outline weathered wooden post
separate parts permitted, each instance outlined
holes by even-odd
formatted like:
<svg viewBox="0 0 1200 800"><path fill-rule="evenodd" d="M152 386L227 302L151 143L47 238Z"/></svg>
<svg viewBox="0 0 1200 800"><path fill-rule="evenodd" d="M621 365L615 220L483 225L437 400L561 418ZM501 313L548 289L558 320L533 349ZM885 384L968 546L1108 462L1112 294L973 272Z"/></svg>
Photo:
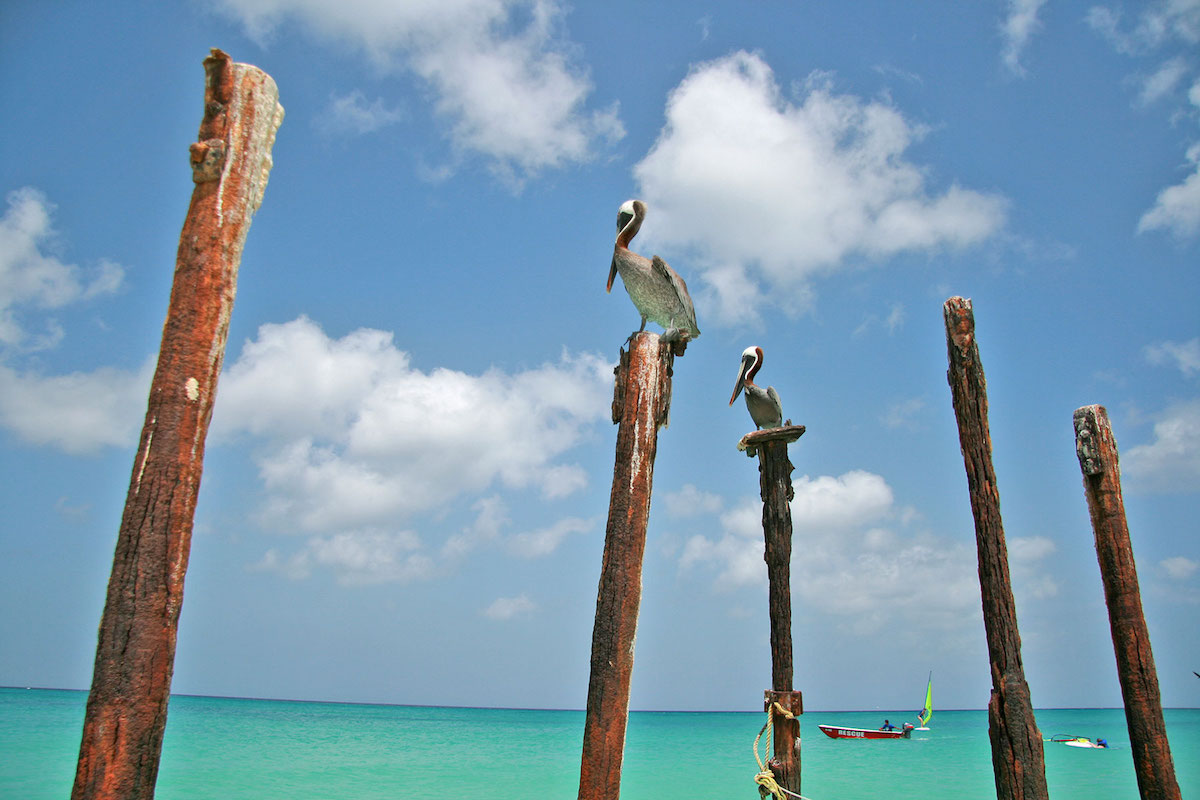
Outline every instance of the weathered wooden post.
<svg viewBox="0 0 1200 800"><path fill-rule="evenodd" d="M273 78L253 66L233 63L228 55L215 49L206 60L205 110L197 142L190 147L195 188L181 235L172 290L156 369L121 524L99 633L92 685L86 711L72 800L152 798L160 760L186 570L206 436L224 352L239 263L251 219L262 199L272 162L270 153L283 112Z"/></svg>
<svg viewBox="0 0 1200 800"><path fill-rule="evenodd" d="M802 693L793 689L793 661L790 583L792 524L789 504L794 496L791 475L794 468L788 457L787 446L802 436L806 427L790 425L784 427L758 430L743 437L737 447L751 457L758 455L760 476L760 493L763 503L764 559L767 565L769 588L770 640L772 666L772 689L764 693L764 710L771 712L776 703L788 714L780 714L776 708L771 718L774 756L768 764L776 782L784 790L799 795L801 788L801 736L798 716L803 712Z"/></svg>
<svg viewBox="0 0 1200 800"><path fill-rule="evenodd" d="M636 632L641 594L641 579L658 430L668 422L673 361L672 349L660 345L659 335L643 331L631 337L628 353L622 348L616 374L612 415L618 427L614 472L592 642L589 687L582 750L579 800L616 800L619 796Z"/></svg>
<svg viewBox="0 0 1200 800"><path fill-rule="evenodd" d="M1106 410L1097 404L1078 408L1073 415L1077 449L1105 596L1136 775L1141 797L1159 800L1177 800L1181 797L1165 728L1155 664L1140 597L1140 591L1123 503L1117 446Z"/></svg>
<svg viewBox="0 0 1200 800"><path fill-rule="evenodd" d="M993 766L998 800L1044 800L1048 797L1042 738L1035 721L1029 689L1024 675L1019 634L992 455L985 380L975 335L972 301L951 296L944 305L949 365L947 376L953 400L975 525L982 604L993 686L988 707Z"/></svg>

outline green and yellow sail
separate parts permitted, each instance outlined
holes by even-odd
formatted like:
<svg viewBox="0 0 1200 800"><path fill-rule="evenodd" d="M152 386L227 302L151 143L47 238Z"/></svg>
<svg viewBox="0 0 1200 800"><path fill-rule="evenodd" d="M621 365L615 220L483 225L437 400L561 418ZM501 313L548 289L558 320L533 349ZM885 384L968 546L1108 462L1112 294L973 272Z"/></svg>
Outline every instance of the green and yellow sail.
<svg viewBox="0 0 1200 800"><path fill-rule="evenodd" d="M932 673L930 672L923 709L919 718L921 728L928 727L928 723L932 716L933 711L932 704Z"/></svg>

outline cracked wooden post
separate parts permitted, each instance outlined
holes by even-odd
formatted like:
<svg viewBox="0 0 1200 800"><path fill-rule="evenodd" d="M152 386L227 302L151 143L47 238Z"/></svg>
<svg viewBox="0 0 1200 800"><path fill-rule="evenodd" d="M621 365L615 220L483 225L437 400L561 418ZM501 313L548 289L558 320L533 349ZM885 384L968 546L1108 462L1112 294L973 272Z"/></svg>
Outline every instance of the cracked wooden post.
<svg viewBox="0 0 1200 800"><path fill-rule="evenodd" d="M1019 634L992 455L985 378L979 357L971 300L952 296L943 305L949 364L947 378L951 389L975 526L982 605L993 685L988 706L993 767L998 800L1044 800L1048 797L1042 738L1034 717L1030 692L1024 675Z"/></svg>
<svg viewBox="0 0 1200 800"><path fill-rule="evenodd" d="M232 63L228 55L214 48L205 62L205 109L197 142L190 146L195 187L181 235L172 290L148 406L119 531L102 619L72 798L76 800L153 798L160 758L195 507L201 476L204 445L225 346L241 254L251 220L262 199L272 162L270 153L283 112L273 78L253 66Z"/></svg>
<svg viewBox="0 0 1200 800"><path fill-rule="evenodd" d="M1096 550L1104 591L1135 770L1141 797L1159 800L1177 800L1181 797L1165 727L1156 670L1140 597L1140 591L1123 503L1117 446L1106 410L1097 404L1078 408L1073 415L1077 452L1094 533Z"/></svg>
<svg viewBox="0 0 1200 800"><path fill-rule="evenodd" d="M776 702L795 717L790 719L778 713L773 717L773 757L768 764L781 787L798 795L801 791L801 736L798 716L802 713L802 694L793 690L792 609L790 591L790 570L792 535L792 524L789 504L794 495L791 474L794 468L788 457L787 446L802 436L806 427L789 425L783 427L755 431L743 437L737 447L751 457L758 455L760 476L760 493L763 503L764 559L767 565L769 588L770 642L772 665L772 689L764 695L764 710L769 710Z"/></svg>
<svg viewBox="0 0 1200 800"><path fill-rule="evenodd" d="M622 348L616 374L612 415L618 427L614 473L592 641L589 687L582 750L579 800L617 800L619 794L636 632L641 594L641 578L658 431L668 421L673 361L672 348L660 347L659 335L643 331L631 337L628 353Z"/></svg>

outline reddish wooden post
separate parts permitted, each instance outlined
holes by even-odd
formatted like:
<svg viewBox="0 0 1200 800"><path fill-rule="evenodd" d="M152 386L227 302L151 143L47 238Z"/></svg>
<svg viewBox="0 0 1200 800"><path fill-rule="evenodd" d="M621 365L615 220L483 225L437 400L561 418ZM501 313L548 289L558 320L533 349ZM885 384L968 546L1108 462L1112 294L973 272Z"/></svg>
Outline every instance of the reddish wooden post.
<svg viewBox="0 0 1200 800"><path fill-rule="evenodd" d="M583 740L579 800L617 800L619 793L637 623L640 603L642 569L658 431L668 420L673 359L670 348L660 346L658 334L644 332L633 335L628 353L622 349L614 387L613 421L618 424L614 473L594 625L587 706Z"/></svg>
<svg viewBox="0 0 1200 800"><path fill-rule="evenodd" d="M998 800L1045 800L1047 796L1042 738L1035 721L1029 689L1024 676L1020 642L992 455L985 380L975 335L971 300L952 296L944 304L949 366L947 377L951 389L975 525L982 604L993 686L988 707L993 766Z"/></svg>
<svg viewBox="0 0 1200 800"><path fill-rule="evenodd" d="M760 493L763 503L764 559L767 565L769 588L770 640L772 666L772 690L765 693L764 702L767 710L776 702L796 718L790 718L778 713L772 718L774 758L768 763L780 787L798 795L801 790L801 739L798 715L802 712L802 693L793 690L793 661L790 584L792 524L789 504L794 495L791 474L794 468L788 457L787 444L799 439L806 428L789 424L785 427L755 431L743 437L737 446L749 456L759 455Z"/></svg>
<svg viewBox="0 0 1200 800"><path fill-rule="evenodd" d="M1140 591L1123 503L1117 446L1105 408L1098 405L1080 407L1074 413L1077 452L1095 538L1095 544L1104 590L1135 769L1141 797L1159 800L1177 800L1181 797L1165 727L1156 670L1140 597Z"/></svg>
<svg viewBox="0 0 1200 800"><path fill-rule="evenodd" d="M229 56L215 48L206 60L205 112L191 157L195 187L181 235L170 302L144 424L121 522L99 635L92 683L86 710L72 800L152 798L159 764L196 499L200 482L205 439L222 362L242 250L252 217L261 202L271 165L270 151L283 114L274 80L256 67L232 63Z"/></svg>

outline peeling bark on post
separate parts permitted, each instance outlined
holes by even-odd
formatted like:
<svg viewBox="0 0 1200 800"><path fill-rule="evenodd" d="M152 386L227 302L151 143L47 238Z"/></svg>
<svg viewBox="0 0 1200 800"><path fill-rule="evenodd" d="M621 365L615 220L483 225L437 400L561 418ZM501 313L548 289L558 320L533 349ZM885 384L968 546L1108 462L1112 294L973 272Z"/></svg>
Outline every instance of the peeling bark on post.
<svg viewBox="0 0 1200 800"><path fill-rule="evenodd" d="M1080 407L1073 414L1077 451L1095 538L1095 544L1104 591L1134 764L1141 798L1160 800L1177 800L1181 797L1166 732L1156 671L1149 635L1143 612L1136 569L1123 503L1117 446L1106 410L1101 405Z"/></svg>
<svg viewBox="0 0 1200 800"><path fill-rule="evenodd" d="M1035 721L1029 689L1024 676L1020 642L991 447L985 379L975 335L972 301L952 296L944 305L949 365L947 377L951 389L975 525L982 604L993 686L988 707L993 766L998 800L1045 800L1047 796L1042 738Z"/></svg>
<svg viewBox="0 0 1200 800"><path fill-rule="evenodd" d="M764 559L767 565L769 588L770 643L772 666L772 690L766 693L765 703L779 701L782 707L797 715L803 710L800 692L793 692L792 608L790 590L790 569L792 538L792 524L789 504L794 495L791 474L794 468L788 457L787 446L806 432L804 426L789 426L756 431L743 437L737 447L751 455L757 453L759 459L760 495L763 502ZM774 757L769 764L780 786L799 795L801 789L801 741L799 720L777 715L773 719L773 743Z"/></svg>
<svg viewBox="0 0 1200 800"><path fill-rule="evenodd" d="M232 63L228 55L215 49L206 60L205 110L197 142L190 147L195 188L181 235L172 290L156 370L122 519L103 613L72 798L78 800L152 798L159 765L195 507L201 476L204 445L224 353L240 258L251 220L262 199L272 163L270 153L283 114L274 80L256 67Z"/></svg>
<svg viewBox="0 0 1200 800"><path fill-rule="evenodd" d="M613 422L618 424L614 473L594 625L587 706L583 740L579 800L618 800L637 624L640 603L642 569L658 431L668 420L673 359L670 348L660 347L658 334L643 332L632 336L629 352L622 350L614 387Z"/></svg>

